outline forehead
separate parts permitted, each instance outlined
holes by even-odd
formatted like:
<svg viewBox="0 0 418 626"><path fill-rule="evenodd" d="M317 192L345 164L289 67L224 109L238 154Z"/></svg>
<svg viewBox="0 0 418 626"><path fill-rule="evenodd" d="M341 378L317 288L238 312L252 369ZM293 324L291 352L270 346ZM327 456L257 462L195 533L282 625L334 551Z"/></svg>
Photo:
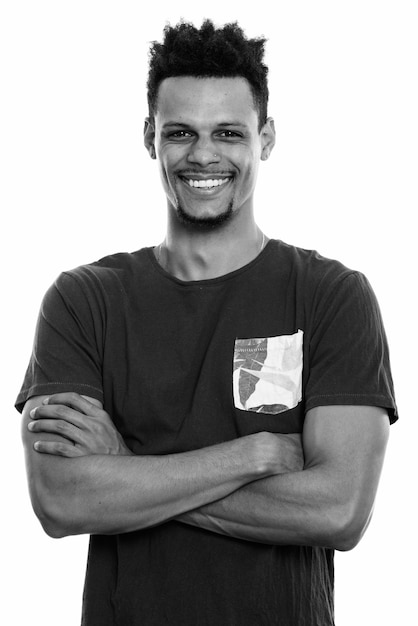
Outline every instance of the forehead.
<svg viewBox="0 0 418 626"><path fill-rule="evenodd" d="M251 89L247 80L241 77L227 78L201 78L185 76L166 78L159 86L156 119L162 123L173 121L188 124L210 121L216 123L237 121L250 125L258 123L258 118Z"/></svg>

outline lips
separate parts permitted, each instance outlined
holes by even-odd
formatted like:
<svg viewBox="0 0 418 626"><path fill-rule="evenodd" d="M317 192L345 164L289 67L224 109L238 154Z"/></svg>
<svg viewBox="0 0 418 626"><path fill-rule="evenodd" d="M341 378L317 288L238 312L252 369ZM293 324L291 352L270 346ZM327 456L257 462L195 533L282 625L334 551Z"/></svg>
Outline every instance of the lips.
<svg viewBox="0 0 418 626"><path fill-rule="evenodd" d="M191 188L206 190L214 189L222 186L229 182L233 178L230 176L214 176L210 178L204 178L198 177L191 175L190 176L180 175L180 179L184 182Z"/></svg>
<svg viewBox="0 0 418 626"><path fill-rule="evenodd" d="M197 180L192 180L190 178L188 182L191 187L208 188L210 188L220 186L226 183L229 179L219 179Z"/></svg>

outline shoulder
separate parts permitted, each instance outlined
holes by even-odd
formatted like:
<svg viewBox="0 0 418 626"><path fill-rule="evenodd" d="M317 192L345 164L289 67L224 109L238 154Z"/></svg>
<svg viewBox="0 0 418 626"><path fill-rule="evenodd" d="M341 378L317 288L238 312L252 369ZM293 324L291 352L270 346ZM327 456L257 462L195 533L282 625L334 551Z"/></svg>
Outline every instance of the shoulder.
<svg viewBox="0 0 418 626"><path fill-rule="evenodd" d="M378 314L378 306L374 292L367 278L361 271L348 267L340 261L323 255L316 250L293 246L278 240L271 240L271 248L270 265L280 281L287 286L286 290L293 289L296 297L304 302L310 315L322 315L337 303L339 307L344 306L364 307Z"/></svg>
<svg viewBox="0 0 418 626"><path fill-rule="evenodd" d="M106 256L96 261L63 271L57 278L54 284L60 289L64 289L67 291L94 291L106 289L122 289L125 285L146 272L149 266L149 254L150 248L144 248L134 252L121 252Z"/></svg>
<svg viewBox="0 0 418 626"><path fill-rule="evenodd" d="M336 288L346 280L366 280L362 273L346 266L339 260L327 257L323 255L315 249L308 249L288 244L279 240L272 240L272 246L275 257L275 262L284 271L299 281L303 281L310 292L319 290L323 293Z"/></svg>
<svg viewBox="0 0 418 626"><path fill-rule="evenodd" d="M73 279L81 281L91 279L94 277L98 280L110 280L116 277L120 278L124 276L144 271L148 261L150 248L143 248L134 252L122 252L109 255L91 263L79 266L73 269L63 272L63 274L72 277Z"/></svg>
<svg viewBox="0 0 418 626"><path fill-rule="evenodd" d="M85 305L91 308L102 308L109 305L112 301L116 302L125 294L132 293L133 285L137 285L143 276L149 274L150 262L150 248L145 248L131 253L125 252L109 255L91 263L81 265L71 269L61 272L45 294L43 301L43 309L51 307L55 309L59 306L67 307L74 305L78 307Z"/></svg>

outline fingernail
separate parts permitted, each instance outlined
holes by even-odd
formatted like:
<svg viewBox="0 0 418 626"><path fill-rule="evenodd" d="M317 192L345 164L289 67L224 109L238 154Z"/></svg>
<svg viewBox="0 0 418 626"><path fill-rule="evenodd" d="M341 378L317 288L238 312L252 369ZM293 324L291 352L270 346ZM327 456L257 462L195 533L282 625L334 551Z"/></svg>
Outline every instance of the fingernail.
<svg viewBox="0 0 418 626"><path fill-rule="evenodd" d="M42 402L43 405L44 403L44 405L49 403L49 397L45 398Z"/></svg>
<svg viewBox="0 0 418 626"><path fill-rule="evenodd" d="M28 428L29 430L33 430L35 426L35 422L31 422L29 423L28 424Z"/></svg>
<svg viewBox="0 0 418 626"><path fill-rule="evenodd" d="M35 417L35 415L37 407L36 407L30 411L30 417L33 418Z"/></svg>

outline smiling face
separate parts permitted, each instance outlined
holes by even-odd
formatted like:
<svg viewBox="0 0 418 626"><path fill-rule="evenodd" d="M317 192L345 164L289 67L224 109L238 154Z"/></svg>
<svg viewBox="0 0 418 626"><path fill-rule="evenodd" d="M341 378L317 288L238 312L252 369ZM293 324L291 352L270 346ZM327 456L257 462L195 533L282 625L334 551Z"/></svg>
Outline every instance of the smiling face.
<svg viewBox="0 0 418 626"><path fill-rule="evenodd" d="M154 125L147 123L145 135L145 143L151 155L159 160L161 178L167 196L169 208L184 222L199 225L216 225L243 211L252 216L253 195L260 158L266 159L274 143L274 128L270 119L259 133L258 116L249 84L244 78L213 78L174 77L163 80L158 91L158 105Z"/></svg>

